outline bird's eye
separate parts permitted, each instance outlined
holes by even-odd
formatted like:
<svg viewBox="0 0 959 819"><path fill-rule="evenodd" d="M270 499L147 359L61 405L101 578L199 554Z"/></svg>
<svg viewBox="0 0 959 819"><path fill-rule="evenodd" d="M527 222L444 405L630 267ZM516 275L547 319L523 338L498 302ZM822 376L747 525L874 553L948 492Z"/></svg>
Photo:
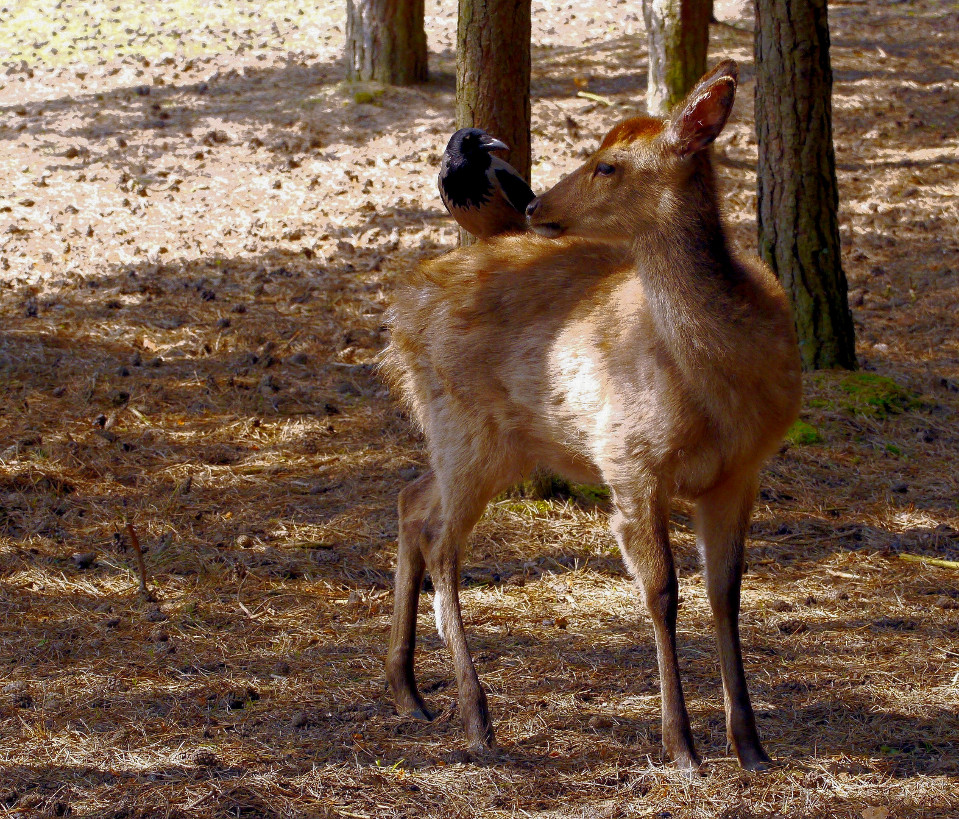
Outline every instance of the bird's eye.
<svg viewBox="0 0 959 819"><path fill-rule="evenodd" d="M614 174L615 170L614 166L600 161L595 168L594 175L610 176Z"/></svg>

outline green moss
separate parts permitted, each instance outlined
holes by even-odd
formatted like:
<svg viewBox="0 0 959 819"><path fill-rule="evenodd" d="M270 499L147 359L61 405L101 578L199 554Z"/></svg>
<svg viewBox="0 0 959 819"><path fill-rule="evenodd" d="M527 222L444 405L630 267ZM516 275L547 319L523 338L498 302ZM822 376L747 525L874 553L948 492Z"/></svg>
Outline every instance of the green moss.
<svg viewBox="0 0 959 819"><path fill-rule="evenodd" d="M896 383L893 379L872 373L856 372L844 376L838 385L844 396L841 400L841 405L844 410L850 413L880 419L921 406L916 394Z"/></svg>
<svg viewBox="0 0 959 819"><path fill-rule="evenodd" d="M571 485L569 481L553 472L543 469L537 469L528 479L517 486L516 490L521 497L539 500L546 500L556 498L568 498L571 494Z"/></svg>
<svg viewBox="0 0 959 819"><path fill-rule="evenodd" d="M546 512L550 507L550 502L554 500L574 500L581 505L588 506L606 505L610 499L610 491L607 486L600 484L583 484L575 483L547 470L537 470L529 479L516 485L498 497L500 501L519 500L523 509L532 508L531 504L545 504L536 508Z"/></svg>
<svg viewBox="0 0 959 819"><path fill-rule="evenodd" d="M385 94L386 89L382 84L371 81L367 82L359 81L348 81L340 84L339 86L341 93L345 94L354 104L362 104L375 105L380 104L380 99Z"/></svg>
<svg viewBox="0 0 959 819"><path fill-rule="evenodd" d="M822 442L823 438L818 429L810 424L801 420L797 420L790 428L787 432L785 437L788 442L794 445L809 445Z"/></svg>
<svg viewBox="0 0 959 819"><path fill-rule="evenodd" d="M572 487L573 496L578 500L588 505L602 505L609 502L611 496L609 488L605 485L583 484L574 484Z"/></svg>

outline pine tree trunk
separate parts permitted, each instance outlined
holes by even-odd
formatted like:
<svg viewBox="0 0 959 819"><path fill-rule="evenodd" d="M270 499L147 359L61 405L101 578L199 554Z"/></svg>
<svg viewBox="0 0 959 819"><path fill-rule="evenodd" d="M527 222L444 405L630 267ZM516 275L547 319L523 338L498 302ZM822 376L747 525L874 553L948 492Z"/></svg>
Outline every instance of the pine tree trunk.
<svg viewBox="0 0 959 819"><path fill-rule="evenodd" d="M346 39L345 59L348 79L354 81L374 81L386 84L405 85L426 81L428 75L426 38L424 23L424 0L347 0Z"/></svg>
<svg viewBox="0 0 959 819"><path fill-rule="evenodd" d="M706 71L710 19L712 15L712 0L641 0L649 44L649 68L647 98L647 108L651 116L663 116L684 98L686 94Z"/></svg>
<svg viewBox="0 0 959 819"><path fill-rule="evenodd" d="M531 0L459 0L457 43L457 128L477 127L504 141L511 149L507 159L528 182L530 178L531 156L530 133L530 70Z"/></svg>
<svg viewBox="0 0 959 819"><path fill-rule="evenodd" d="M531 167L530 43L531 37L531 0L459 0L457 42L457 105L456 128L479 127L506 143L511 149L506 159L529 183ZM532 479L545 498L571 493L569 481L538 469ZM472 244L476 239L464 230L459 229L460 245Z"/></svg>
<svg viewBox="0 0 959 819"><path fill-rule="evenodd" d="M831 101L832 85L826 0L758 0L756 7L755 57L757 74L755 116L759 150L758 171L758 221L760 254L778 275L791 300L804 368L856 367L854 329L848 304L847 283L841 264L838 218L838 190L831 125Z"/></svg>

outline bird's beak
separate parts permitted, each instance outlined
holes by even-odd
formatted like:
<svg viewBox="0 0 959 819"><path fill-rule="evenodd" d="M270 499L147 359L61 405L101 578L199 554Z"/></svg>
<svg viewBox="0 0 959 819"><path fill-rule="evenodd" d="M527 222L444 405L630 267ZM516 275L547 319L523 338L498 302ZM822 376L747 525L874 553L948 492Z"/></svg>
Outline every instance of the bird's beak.
<svg viewBox="0 0 959 819"><path fill-rule="evenodd" d="M510 151L510 150L508 145L500 140L492 137L490 137L483 141L483 146L487 151L502 150Z"/></svg>

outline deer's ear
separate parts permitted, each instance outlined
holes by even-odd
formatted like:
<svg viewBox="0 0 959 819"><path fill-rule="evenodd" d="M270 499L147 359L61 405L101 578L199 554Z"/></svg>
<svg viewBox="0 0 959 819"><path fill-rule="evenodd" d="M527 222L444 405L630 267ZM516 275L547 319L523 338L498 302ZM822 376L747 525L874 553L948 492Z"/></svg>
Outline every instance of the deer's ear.
<svg viewBox="0 0 959 819"><path fill-rule="evenodd" d="M735 84L738 80L738 65L736 61L729 59L721 61L698 80L690 96L703 90L712 83L723 78L731 79Z"/></svg>
<svg viewBox="0 0 959 819"><path fill-rule="evenodd" d="M685 157L703 149L713 141L723 129L730 114L735 97L737 72L735 63L726 60L701 79L673 115L666 131L666 141L679 157Z"/></svg>

